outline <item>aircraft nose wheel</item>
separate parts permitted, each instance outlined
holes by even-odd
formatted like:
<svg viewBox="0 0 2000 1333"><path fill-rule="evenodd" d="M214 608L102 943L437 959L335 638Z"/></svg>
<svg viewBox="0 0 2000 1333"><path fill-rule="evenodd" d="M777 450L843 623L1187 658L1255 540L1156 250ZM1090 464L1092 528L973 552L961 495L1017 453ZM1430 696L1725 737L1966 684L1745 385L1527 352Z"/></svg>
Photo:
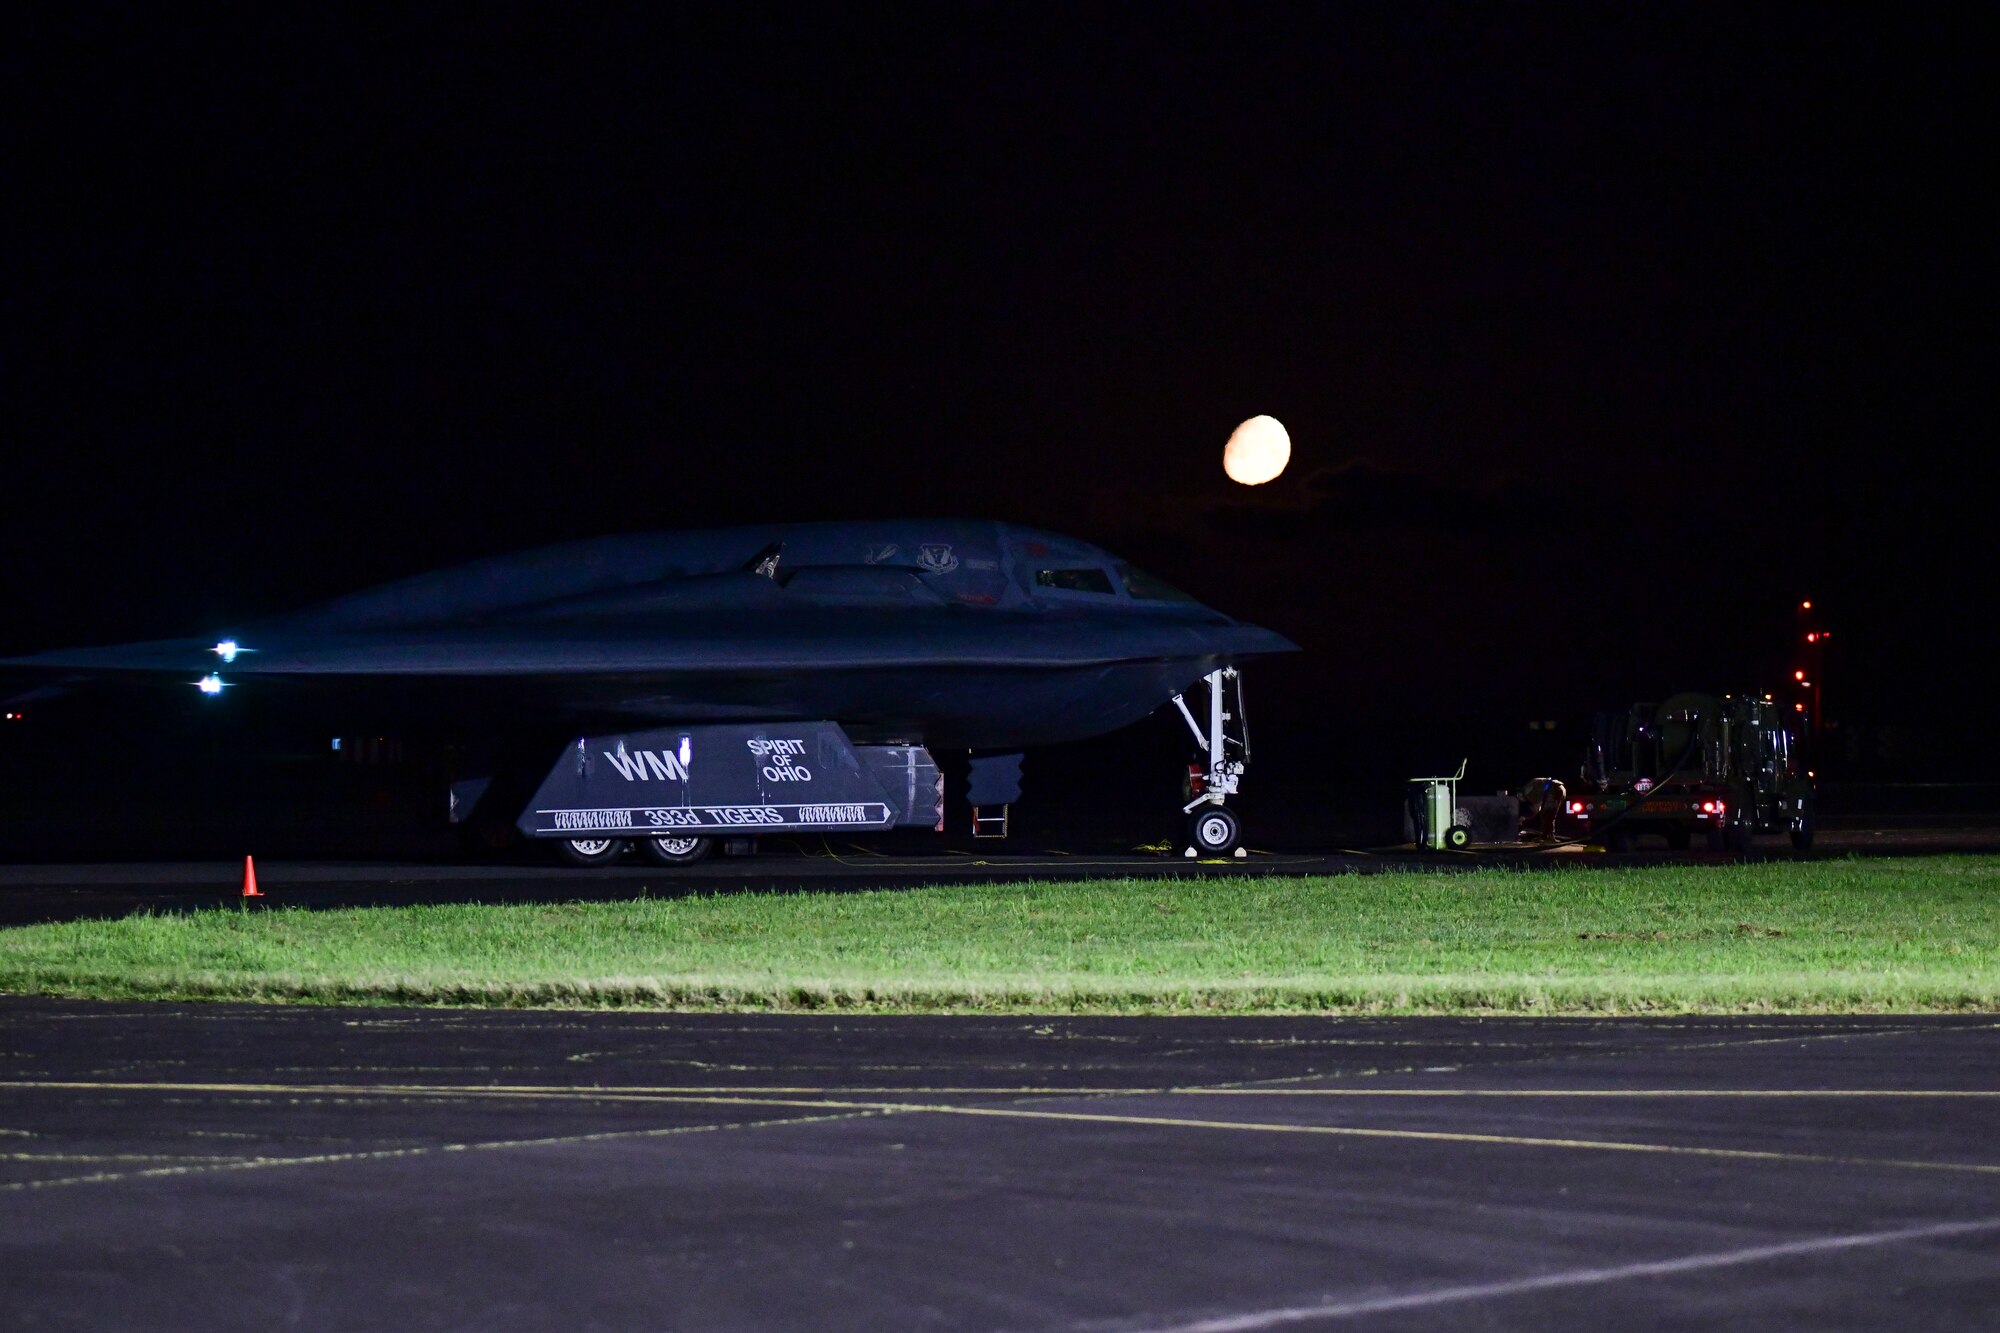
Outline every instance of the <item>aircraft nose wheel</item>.
<svg viewBox="0 0 2000 1333"><path fill-rule="evenodd" d="M699 861L709 854L713 846L712 839L696 836L660 836L640 840L640 848L649 860L661 865L683 865Z"/></svg>
<svg viewBox="0 0 2000 1333"><path fill-rule="evenodd" d="M613 838L563 839L556 844L559 854L571 864L581 866L596 866L608 864L616 860L625 848L624 840Z"/></svg>
<svg viewBox="0 0 2000 1333"><path fill-rule="evenodd" d="M1210 806L1191 815L1188 824L1188 835L1191 846L1201 855L1226 855L1236 847L1241 837L1240 823L1234 813L1222 806Z"/></svg>

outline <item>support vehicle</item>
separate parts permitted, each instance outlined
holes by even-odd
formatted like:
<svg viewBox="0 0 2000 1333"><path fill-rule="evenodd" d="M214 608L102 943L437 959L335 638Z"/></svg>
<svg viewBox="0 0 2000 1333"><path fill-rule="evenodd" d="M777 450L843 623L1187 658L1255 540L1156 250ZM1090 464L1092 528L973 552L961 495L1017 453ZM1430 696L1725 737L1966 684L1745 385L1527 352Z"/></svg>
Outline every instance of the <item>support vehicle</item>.
<svg viewBox="0 0 2000 1333"><path fill-rule="evenodd" d="M1799 852L1813 844L1816 819L1814 784L1791 724L1778 705L1763 695L1717 695L1678 693L1660 704L1638 703L1622 713L1599 713L1577 787L1566 800L1562 827L1569 836L1601 841L1611 850L1629 850L1641 834L1661 834L1671 849L1684 850L1698 842L1711 851L1746 852L1758 833L1786 833Z"/></svg>

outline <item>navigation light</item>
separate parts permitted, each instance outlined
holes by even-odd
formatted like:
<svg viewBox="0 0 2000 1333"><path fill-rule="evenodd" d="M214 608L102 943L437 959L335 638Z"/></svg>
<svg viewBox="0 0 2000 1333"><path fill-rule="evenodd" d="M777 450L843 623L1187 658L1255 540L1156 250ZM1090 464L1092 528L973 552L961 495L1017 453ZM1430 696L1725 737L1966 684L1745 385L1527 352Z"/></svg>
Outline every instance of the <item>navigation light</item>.
<svg viewBox="0 0 2000 1333"><path fill-rule="evenodd" d="M220 694L224 688L225 684L218 674L211 673L196 682L197 687L203 694L212 696Z"/></svg>
<svg viewBox="0 0 2000 1333"><path fill-rule="evenodd" d="M212 651L221 658L224 663L232 663L240 650L237 641L226 639L217 643Z"/></svg>

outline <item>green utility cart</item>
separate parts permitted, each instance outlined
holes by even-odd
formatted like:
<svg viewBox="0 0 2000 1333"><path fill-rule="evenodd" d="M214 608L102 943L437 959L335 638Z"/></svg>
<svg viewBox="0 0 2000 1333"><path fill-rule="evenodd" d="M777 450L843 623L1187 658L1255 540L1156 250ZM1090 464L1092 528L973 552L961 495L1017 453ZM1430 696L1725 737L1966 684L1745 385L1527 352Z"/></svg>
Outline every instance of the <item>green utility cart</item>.
<svg viewBox="0 0 2000 1333"><path fill-rule="evenodd" d="M1418 788L1417 840L1420 845L1436 850L1465 850L1472 840L1471 829L1460 813L1457 794L1459 782L1464 778L1469 760L1462 760L1459 770L1454 775L1415 778L1411 780Z"/></svg>

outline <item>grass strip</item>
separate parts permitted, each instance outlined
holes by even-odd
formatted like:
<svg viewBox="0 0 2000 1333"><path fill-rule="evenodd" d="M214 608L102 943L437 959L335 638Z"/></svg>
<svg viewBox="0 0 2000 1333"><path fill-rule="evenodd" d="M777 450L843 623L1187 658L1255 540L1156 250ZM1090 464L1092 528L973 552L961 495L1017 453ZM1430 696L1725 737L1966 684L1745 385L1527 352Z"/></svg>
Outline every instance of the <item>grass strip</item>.
<svg viewBox="0 0 2000 1333"><path fill-rule="evenodd" d="M1291 877L1054 881L853 892L741 893L586 903L212 911L0 929L0 992L107 998L804 1011L1108 1013L1453 1013L1924 1012L2000 1010L2000 856L1660 867Z"/></svg>

